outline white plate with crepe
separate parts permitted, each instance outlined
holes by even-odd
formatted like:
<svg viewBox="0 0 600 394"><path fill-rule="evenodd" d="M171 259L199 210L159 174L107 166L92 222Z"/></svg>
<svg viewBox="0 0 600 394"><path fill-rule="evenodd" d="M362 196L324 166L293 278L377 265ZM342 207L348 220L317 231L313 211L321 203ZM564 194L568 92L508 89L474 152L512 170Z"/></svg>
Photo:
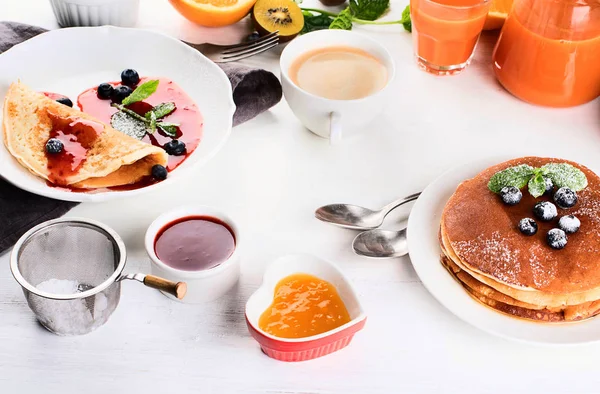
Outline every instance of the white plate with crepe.
<svg viewBox="0 0 600 394"><path fill-rule="evenodd" d="M83 91L102 82L118 80L121 70L132 68L137 70L141 76L165 77L171 79L185 90L199 108L204 120L202 140L199 145L180 166L171 172L166 180L141 188L129 190L116 190L100 189L85 193L75 192L47 185L46 180L31 173L11 155L4 144L0 147L0 176L20 188L36 194L67 201L101 201L139 194L165 186L182 178L214 156L225 143L231 132L233 114L235 110L230 82L224 72L220 68L197 51L175 39L159 33L137 29L129 29L106 26L93 28L74 28L55 30L42 34L16 46L0 55L0 97L4 97L11 83L19 81L38 91L56 92L74 99Z"/></svg>
<svg viewBox="0 0 600 394"><path fill-rule="evenodd" d="M454 279L440 262L441 251L438 236L442 213L446 204L460 183L475 176L487 168L512 158L492 158L479 161L450 170L432 182L423 192L412 209L408 224L408 241L410 258L414 268L425 287L441 304L462 320L486 332L508 339L543 345L574 345L600 341L600 318L594 318L580 322L547 324L528 321L502 314L477 302L468 294L460 283Z"/></svg>

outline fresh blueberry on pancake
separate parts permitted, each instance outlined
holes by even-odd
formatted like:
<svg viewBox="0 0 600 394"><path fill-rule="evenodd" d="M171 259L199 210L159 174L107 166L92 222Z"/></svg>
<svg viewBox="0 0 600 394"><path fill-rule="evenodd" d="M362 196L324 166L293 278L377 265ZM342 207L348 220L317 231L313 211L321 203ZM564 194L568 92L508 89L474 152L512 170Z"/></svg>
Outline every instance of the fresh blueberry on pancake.
<svg viewBox="0 0 600 394"><path fill-rule="evenodd" d="M562 229L555 228L548 231L547 235L547 239L548 245L554 249L558 250L562 249L567 245L568 239L566 234Z"/></svg>
<svg viewBox="0 0 600 394"><path fill-rule="evenodd" d="M169 155L178 156L185 154L186 150L186 146L184 142L174 139L164 144L163 148Z"/></svg>
<svg viewBox="0 0 600 394"><path fill-rule="evenodd" d="M545 177L544 179L546 190L547 191L543 194L546 195L551 195L553 191L554 187L554 183L553 182L549 177Z"/></svg>
<svg viewBox="0 0 600 394"><path fill-rule="evenodd" d="M523 196L521 191L517 188L513 186L506 186L500 190L500 195L504 203L508 205L514 205L518 204L521 200Z"/></svg>
<svg viewBox="0 0 600 394"><path fill-rule="evenodd" d="M547 201L543 201L536 203L533 209L534 214L539 220L547 222L552 220L556 218L558 214L556 206L552 203Z"/></svg>
<svg viewBox="0 0 600 394"><path fill-rule="evenodd" d="M52 154L58 154L62 152L64 147L63 143L58 139L56 138L50 138L47 142L45 148L47 153Z"/></svg>
<svg viewBox="0 0 600 394"><path fill-rule="evenodd" d="M121 76L121 80L123 84L130 87L134 87L139 83L140 79L138 72L132 69L127 69L122 71Z"/></svg>
<svg viewBox="0 0 600 394"><path fill-rule="evenodd" d="M554 195L554 200L559 207L565 209L571 208L576 205L578 198L576 192L567 187L561 187Z"/></svg>
<svg viewBox="0 0 600 394"><path fill-rule="evenodd" d="M97 97L102 100L108 100L112 97L114 90L113 86L108 83L102 83L98 86L97 91Z"/></svg>
<svg viewBox="0 0 600 394"><path fill-rule="evenodd" d="M114 89L111 98L113 102L118 104L122 103L123 100L130 95L133 91L130 87L121 85L115 88Z"/></svg>
<svg viewBox="0 0 600 394"><path fill-rule="evenodd" d="M568 215L560 218L558 224L560 229L561 229L566 232L565 233L569 234L573 234L580 230L581 223L580 221L576 216L572 215Z"/></svg>
<svg viewBox="0 0 600 394"><path fill-rule="evenodd" d="M69 98L65 97L62 97L55 100L60 103L69 107L73 107L73 103Z"/></svg>
<svg viewBox="0 0 600 394"><path fill-rule="evenodd" d="M538 230L538 226L534 219L528 218L524 218L520 220L519 225L519 229L524 235L531 236L536 234Z"/></svg>
<svg viewBox="0 0 600 394"><path fill-rule="evenodd" d="M157 164L152 167L151 171L152 177L158 180L162 180L166 179L168 174L166 168L159 164Z"/></svg>

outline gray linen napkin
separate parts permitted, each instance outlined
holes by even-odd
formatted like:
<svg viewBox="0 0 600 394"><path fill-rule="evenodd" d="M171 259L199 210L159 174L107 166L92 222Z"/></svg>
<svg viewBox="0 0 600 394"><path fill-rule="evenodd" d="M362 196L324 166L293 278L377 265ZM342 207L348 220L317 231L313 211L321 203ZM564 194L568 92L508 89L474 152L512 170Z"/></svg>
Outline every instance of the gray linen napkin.
<svg viewBox="0 0 600 394"><path fill-rule="evenodd" d="M59 201L35 195L19 189L0 178L0 254L12 246L20 236L30 228L44 221L62 216L78 203ZM220 65L229 78L233 88L233 98L237 108L233 118L233 126L238 125L251 119L275 105L281 100L282 94L281 84L275 75L268 71L260 69L254 69L234 64ZM13 22L0 22L0 54L17 44L46 31L44 28Z"/></svg>

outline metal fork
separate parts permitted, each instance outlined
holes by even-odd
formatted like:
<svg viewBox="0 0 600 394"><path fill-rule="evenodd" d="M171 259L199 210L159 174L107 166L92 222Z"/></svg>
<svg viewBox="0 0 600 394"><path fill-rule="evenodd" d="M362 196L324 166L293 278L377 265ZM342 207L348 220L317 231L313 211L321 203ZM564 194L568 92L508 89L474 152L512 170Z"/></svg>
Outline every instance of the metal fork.
<svg viewBox="0 0 600 394"><path fill-rule="evenodd" d="M279 44L279 36L278 31L276 31L260 38L254 41L251 41L234 45L224 46L209 44L194 44L184 41L184 43L198 50L204 55L216 63L223 63L237 61L259 54L273 48Z"/></svg>

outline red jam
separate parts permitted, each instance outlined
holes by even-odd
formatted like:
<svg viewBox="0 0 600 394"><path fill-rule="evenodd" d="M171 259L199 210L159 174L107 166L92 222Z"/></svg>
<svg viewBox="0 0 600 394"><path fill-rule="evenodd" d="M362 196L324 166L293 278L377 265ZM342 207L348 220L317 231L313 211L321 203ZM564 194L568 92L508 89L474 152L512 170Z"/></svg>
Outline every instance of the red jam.
<svg viewBox="0 0 600 394"><path fill-rule="evenodd" d="M63 150L59 153L53 154L45 152L48 161L47 166L50 182L57 185L67 185L69 177L77 173L85 161L87 156L87 152L91 148L98 137L104 130L104 126L97 122L75 117L64 118L54 114L51 112L47 112L53 126L50 132L50 138L55 138L59 140L63 143Z"/></svg>
<svg viewBox="0 0 600 394"><path fill-rule="evenodd" d="M169 156L167 170L171 171L184 161L196 148L199 144L202 136L203 126L203 118L197 106L189 96L174 82L166 78L153 78L145 77L140 80L138 86L151 79L158 79L159 83L156 92L142 102L135 103L127 107L142 116L154 106L167 102L174 102L176 106L175 111L159 120L166 122L179 124L177 139L185 143L186 147L186 154L179 156ZM102 100L97 97L97 87L86 90L79 95L77 100L79 107L82 111L91 115L103 122L110 124L111 116L119 110L111 106L111 100ZM154 134L146 134L142 141L161 147L173 139L158 129ZM120 85L116 82L111 84L115 86Z"/></svg>
<svg viewBox="0 0 600 394"><path fill-rule="evenodd" d="M68 97L61 94L50 92L42 92L45 96L53 100L64 99L68 99Z"/></svg>
<svg viewBox="0 0 600 394"><path fill-rule="evenodd" d="M155 252L160 261L173 268L186 271L198 271L211 269L225 262L234 252L236 245L236 240L230 227L222 221L216 218L208 216L189 216L177 220L168 224L159 231L155 239Z"/></svg>

